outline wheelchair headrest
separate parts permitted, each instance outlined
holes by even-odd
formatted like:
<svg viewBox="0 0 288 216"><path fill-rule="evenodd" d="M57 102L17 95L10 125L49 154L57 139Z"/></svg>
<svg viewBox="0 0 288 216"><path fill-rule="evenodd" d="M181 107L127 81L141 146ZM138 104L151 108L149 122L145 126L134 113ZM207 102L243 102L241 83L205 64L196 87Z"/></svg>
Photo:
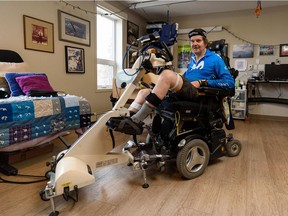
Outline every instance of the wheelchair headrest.
<svg viewBox="0 0 288 216"><path fill-rule="evenodd" d="M225 45L225 39L220 39L222 40L213 41L208 44L208 49L211 51L222 51Z"/></svg>

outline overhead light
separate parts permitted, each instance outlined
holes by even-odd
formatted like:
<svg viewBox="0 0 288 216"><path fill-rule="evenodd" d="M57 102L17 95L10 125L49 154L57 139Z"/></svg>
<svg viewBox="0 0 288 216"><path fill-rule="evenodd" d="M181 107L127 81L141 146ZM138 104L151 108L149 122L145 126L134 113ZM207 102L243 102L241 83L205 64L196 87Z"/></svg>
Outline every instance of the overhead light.
<svg viewBox="0 0 288 216"><path fill-rule="evenodd" d="M191 0L189 1L150 1L144 2L134 3L128 8L131 9L137 9L151 7L166 5L178 4L182 3L191 2ZM195 1L197 0L193 0Z"/></svg>

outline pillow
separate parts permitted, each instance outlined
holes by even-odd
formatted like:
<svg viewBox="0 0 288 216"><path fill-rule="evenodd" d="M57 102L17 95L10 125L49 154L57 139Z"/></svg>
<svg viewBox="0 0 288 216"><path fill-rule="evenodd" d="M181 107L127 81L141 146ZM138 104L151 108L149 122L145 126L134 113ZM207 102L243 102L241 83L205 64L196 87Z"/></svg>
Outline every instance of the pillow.
<svg viewBox="0 0 288 216"><path fill-rule="evenodd" d="M24 94L18 84L16 80L16 77L25 76L41 75L45 75L46 77L46 75L42 73L43 74L27 73L14 73L10 72L12 73L7 73L6 72L5 77L7 81L11 92L11 96L17 96L24 95Z"/></svg>
<svg viewBox="0 0 288 216"><path fill-rule="evenodd" d="M31 90L35 90L50 91L54 91L50 84L46 75L34 75L32 76L24 76L16 77L16 80L19 86L20 87L24 94L28 95L28 91Z"/></svg>
<svg viewBox="0 0 288 216"><path fill-rule="evenodd" d="M4 90L8 92L7 93L11 94L9 86L5 78L6 77L0 77L0 90L2 88L6 89Z"/></svg>

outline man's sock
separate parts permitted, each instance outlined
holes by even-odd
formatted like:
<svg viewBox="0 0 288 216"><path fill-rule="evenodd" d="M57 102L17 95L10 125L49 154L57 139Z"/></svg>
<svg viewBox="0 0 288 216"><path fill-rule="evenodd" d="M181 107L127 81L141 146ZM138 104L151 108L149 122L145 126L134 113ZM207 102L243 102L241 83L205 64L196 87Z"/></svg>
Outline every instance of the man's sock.
<svg viewBox="0 0 288 216"><path fill-rule="evenodd" d="M152 112L153 108L151 107L146 103L144 103L140 110L134 115L131 118L134 122L139 123L141 121L142 121Z"/></svg>

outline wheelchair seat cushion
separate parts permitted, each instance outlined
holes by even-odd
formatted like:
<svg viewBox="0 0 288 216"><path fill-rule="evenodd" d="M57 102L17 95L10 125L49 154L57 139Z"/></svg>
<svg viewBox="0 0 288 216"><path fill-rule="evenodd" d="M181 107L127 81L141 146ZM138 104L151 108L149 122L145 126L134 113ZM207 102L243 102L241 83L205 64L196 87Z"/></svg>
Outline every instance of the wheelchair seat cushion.
<svg viewBox="0 0 288 216"><path fill-rule="evenodd" d="M177 111L184 114L196 114L199 112L200 106L200 102L182 101L175 101L173 102L163 101L160 107L158 107L162 110L166 111L175 112Z"/></svg>
<svg viewBox="0 0 288 216"><path fill-rule="evenodd" d="M234 96L235 92L235 89L224 89L208 87L202 87L198 88L198 93L199 95L208 96L219 96L221 97Z"/></svg>
<svg viewBox="0 0 288 216"><path fill-rule="evenodd" d="M215 111L219 110L220 106L220 102L213 98L203 98L202 100L198 101L181 101L183 100L178 101L164 100L159 107L159 109L166 111L174 112L178 111L182 114L187 114L198 115L199 113L204 114L205 114L209 111L215 112ZM208 100L211 99L210 101Z"/></svg>

